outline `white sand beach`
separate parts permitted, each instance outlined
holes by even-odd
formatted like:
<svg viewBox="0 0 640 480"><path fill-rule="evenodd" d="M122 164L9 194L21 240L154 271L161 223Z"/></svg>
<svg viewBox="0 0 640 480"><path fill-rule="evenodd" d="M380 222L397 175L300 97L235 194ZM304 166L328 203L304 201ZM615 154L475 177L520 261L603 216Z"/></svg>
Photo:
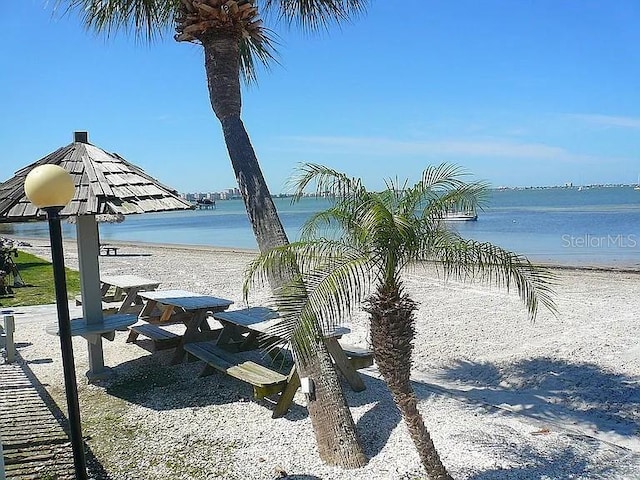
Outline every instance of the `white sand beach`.
<svg viewBox="0 0 640 480"><path fill-rule="evenodd" d="M557 269L557 319L543 310L533 324L515 294L475 284L445 283L431 270L412 271L405 276L406 289L419 304L413 376L421 410L443 460L454 478L461 480L522 479L640 479L640 272ZM324 465L317 455L312 428L300 393L287 417L272 420L270 405L252 399L249 386L221 374L198 378L202 364L195 362L169 366L170 350L151 353L140 346L125 343L126 334L120 331L113 342L104 342L105 361L114 371L113 379L97 385L88 385L84 373L88 368L85 340L74 338L83 431L92 452L112 480L201 479L275 479L284 470L290 479L352 480L425 478L415 450L390 396L374 367L363 371L367 389L357 394L344 387L370 463L359 470L343 470ZM241 309L243 270L255 253L208 248L121 244L117 256L100 256L102 275L131 273L159 280L162 288L179 288L230 299ZM20 356L65 410L59 339L45 333L42 318L32 313L37 309L16 308L17 338ZM368 334L365 314L349 319L349 343L366 346ZM30 240L32 247L21 247L45 258L50 254L46 241ZM68 267L77 268L77 254L73 243L64 244ZM251 299L252 306L262 304L266 291Z"/></svg>

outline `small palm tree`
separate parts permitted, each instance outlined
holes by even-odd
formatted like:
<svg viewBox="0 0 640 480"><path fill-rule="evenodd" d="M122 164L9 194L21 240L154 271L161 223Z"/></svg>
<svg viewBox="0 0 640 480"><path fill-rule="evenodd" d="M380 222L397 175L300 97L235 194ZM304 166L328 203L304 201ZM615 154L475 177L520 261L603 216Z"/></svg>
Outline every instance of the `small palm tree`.
<svg viewBox="0 0 640 480"><path fill-rule="evenodd" d="M418 182L410 187L390 181L383 192L369 192L360 180L320 165L308 164L302 166L294 180L296 198L300 198L306 186L315 181L318 194L329 195L335 200L330 208L315 215L305 224L300 241L263 254L250 265L245 286L245 295L253 284L274 275L284 275L292 271L299 271L294 281L277 290L275 300L284 321L274 333L296 344L299 352L312 351L305 347L318 336L314 326L319 324L330 331L363 301L370 318L371 343L378 368L404 419L429 478L438 480L451 478L442 463L417 407L417 400L410 381L417 304L403 290L402 271L416 262L432 262L444 275L463 280L478 280L517 290L531 317L535 317L540 303L555 312L551 289L552 275L547 270L534 266L525 258L491 244L463 239L441 220L452 207L464 210L474 209L482 200L487 186L481 183L465 183L458 168L444 164L426 169Z"/></svg>

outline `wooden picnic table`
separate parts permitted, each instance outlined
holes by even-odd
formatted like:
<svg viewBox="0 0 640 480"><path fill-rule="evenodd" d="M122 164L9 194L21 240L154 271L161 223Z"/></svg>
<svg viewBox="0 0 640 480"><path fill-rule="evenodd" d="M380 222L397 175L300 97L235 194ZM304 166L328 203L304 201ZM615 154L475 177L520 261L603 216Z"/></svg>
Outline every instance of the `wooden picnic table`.
<svg viewBox="0 0 640 480"><path fill-rule="evenodd" d="M126 275L104 276L101 277L101 292L104 302L121 302L117 308L116 313L139 313L142 308L143 302L139 295L139 292L156 290L160 284L158 281L134 275L124 274ZM112 296L106 295L112 288L116 289Z"/></svg>
<svg viewBox="0 0 640 480"><path fill-rule="evenodd" d="M130 332L127 342L135 342L139 334L145 336L155 341L160 341L174 338L177 342L172 364L179 363L185 356L185 344L199 340L212 339L219 332L213 332L207 322L207 317L209 313L221 312L229 307L233 301L213 296L200 294L182 290L157 290L139 292L138 295L146 301L145 305L140 313L138 322L130 327ZM186 330L182 336L169 332L161 327L169 324L181 323L186 326Z"/></svg>
<svg viewBox="0 0 640 480"><path fill-rule="evenodd" d="M245 309L230 311L221 311L213 314L214 319L221 323L223 328L215 340L190 342L185 344L184 349L207 363L201 375L207 375L215 369L253 385L255 397L262 398L274 394L280 394L273 415L274 419L283 415L288 411L295 394L301 383L294 364L288 374L284 374L247 359L241 352L257 348L259 337L273 336L273 330L282 320L274 310L263 307L253 307ZM343 327L325 333L324 341L336 366L354 391L361 391L366 388L357 370L373 363L373 357L370 351L342 345L338 340L341 336L351 331Z"/></svg>
<svg viewBox="0 0 640 480"><path fill-rule="evenodd" d="M138 292L143 291L155 290L160 284L158 281L133 275L125 274L126 275L102 276L100 279L101 286L100 291L102 299L102 309L104 313L113 314L133 313L137 314L141 311L143 304L142 299L138 296ZM76 305L82 305L82 296L76 296Z"/></svg>

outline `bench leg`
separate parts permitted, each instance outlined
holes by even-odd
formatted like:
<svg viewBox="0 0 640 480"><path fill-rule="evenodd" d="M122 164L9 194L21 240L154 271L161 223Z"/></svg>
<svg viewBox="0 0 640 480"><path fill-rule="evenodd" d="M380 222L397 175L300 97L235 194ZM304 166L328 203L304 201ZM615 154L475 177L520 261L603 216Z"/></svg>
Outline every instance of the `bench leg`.
<svg viewBox="0 0 640 480"><path fill-rule="evenodd" d="M183 345L197 341L198 341L198 335L201 331L203 322L206 322L206 317L207 315L206 310L199 310L194 312L191 319L186 322L187 328L181 340L176 347L171 363L173 365L181 363L186 353ZM169 308L173 311L173 307L167 307Z"/></svg>
<svg viewBox="0 0 640 480"><path fill-rule="evenodd" d="M283 416L288 412L296 392L300 386L300 379L295 366L294 366L291 371L287 385L281 394L272 415L272 418L279 418Z"/></svg>
<svg viewBox="0 0 640 480"><path fill-rule="evenodd" d="M252 350L258 348L258 342L257 342L259 334L257 332L251 331L244 340L239 347L240 351Z"/></svg>
<svg viewBox="0 0 640 480"><path fill-rule="evenodd" d="M102 337L109 341L113 341L115 338L115 331L109 331L111 332L106 332L102 334Z"/></svg>
<svg viewBox="0 0 640 480"><path fill-rule="evenodd" d="M353 391L358 392L365 390L366 388L362 379L358 372L354 369L339 343L337 339L333 337L325 337L325 343L330 354L334 361L336 366L345 378L351 387Z"/></svg>
<svg viewBox="0 0 640 480"><path fill-rule="evenodd" d="M135 330L129 330L129 334L127 340L126 338L126 343L135 343L139 335L138 332L133 331Z"/></svg>
<svg viewBox="0 0 640 480"><path fill-rule="evenodd" d="M134 287L129 290L126 295L122 301L122 303L118 309L117 313L126 313L134 303L138 293L140 287Z"/></svg>

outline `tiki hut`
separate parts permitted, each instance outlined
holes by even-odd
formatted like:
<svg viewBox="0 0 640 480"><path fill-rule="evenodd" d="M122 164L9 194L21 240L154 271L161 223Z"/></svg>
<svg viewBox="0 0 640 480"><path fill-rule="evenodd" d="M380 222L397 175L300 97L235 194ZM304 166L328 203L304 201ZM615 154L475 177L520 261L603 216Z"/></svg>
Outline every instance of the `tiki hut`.
<svg viewBox="0 0 640 480"><path fill-rule="evenodd" d="M12 178L0 184L0 223L44 220L46 215L29 201L24 191L24 182L27 175L33 168L46 164L54 164L62 167L70 173L75 183L75 194L69 205L60 212L61 217L75 217L84 317L88 323L103 321L99 268L99 237L96 216L137 214L141 213L192 209L191 204L179 197L176 191L162 184L141 169L114 153L110 153L89 143L87 132L75 132L74 141L16 172ZM101 341L89 342L90 374L98 377L104 369Z"/></svg>

